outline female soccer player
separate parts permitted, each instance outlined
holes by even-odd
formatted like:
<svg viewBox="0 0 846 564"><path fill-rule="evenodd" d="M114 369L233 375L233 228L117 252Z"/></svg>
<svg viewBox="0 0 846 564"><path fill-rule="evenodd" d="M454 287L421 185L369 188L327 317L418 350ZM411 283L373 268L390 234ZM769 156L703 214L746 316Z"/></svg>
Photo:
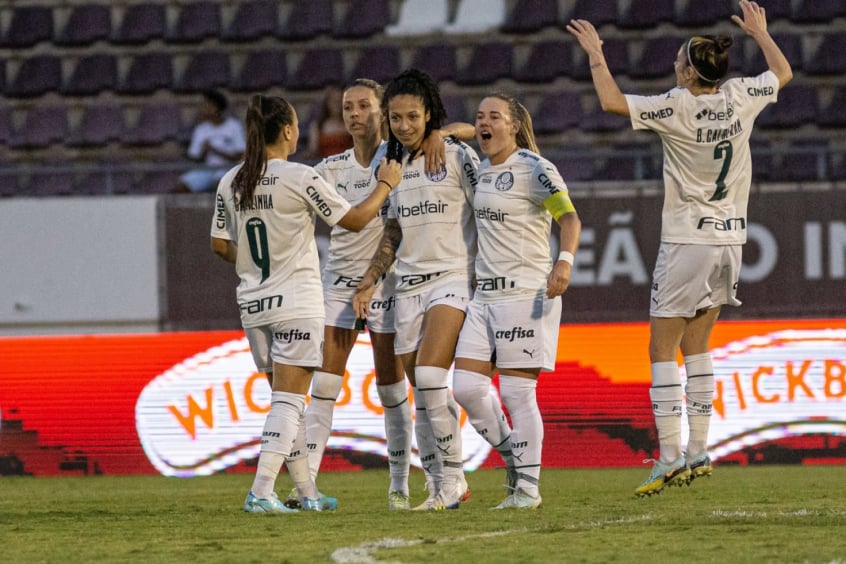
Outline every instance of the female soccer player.
<svg viewBox="0 0 846 564"><path fill-rule="evenodd" d="M445 141L446 164L433 174L425 171L425 159L418 158L423 141L431 131L441 127L445 114L438 87L428 74L410 68L397 76L387 87L382 105L390 124L390 139L402 145L403 180L389 203L386 226L379 248L359 285L353 305L360 317L367 317L376 283L396 258L396 352L413 387L416 410L415 431L429 496L416 510L455 509L469 491L463 473L458 409L448 386L448 371L453 361L456 342L471 294L471 281L476 248L476 232L472 212L472 196L476 183L478 157L471 148L450 138Z"/></svg>
<svg viewBox="0 0 846 564"><path fill-rule="evenodd" d="M592 77L603 110L630 118L634 128L656 131L662 141L664 153L663 173L665 189L660 250L653 275L650 316L651 399L661 453L649 477L634 492L639 496L656 494L668 485L683 485L693 478L712 474L711 461L706 450L714 390L714 377L708 342L722 305L736 306L742 244L746 242L747 208L751 178L750 136L755 118L792 78L791 66L768 33L765 12L757 3L741 0L742 17L732 14L732 20L759 45L770 69L758 76L722 81L728 70L728 50L733 40L726 36L693 36L680 47L675 60L676 88L658 96L623 95L608 69L602 51L602 43L594 27L586 20L572 20L567 27L588 54ZM684 450L681 444L681 419L683 395L687 397L689 440ZM675 358L681 349L687 377L684 392Z"/></svg>
<svg viewBox="0 0 846 564"><path fill-rule="evenodd" d="M482 100L477 111L475 125L477 142L487 158L481 163L474 203L478 240L478 255L476 259L476 290L457 344L454 380L455 398L467 413L474 428L502 454L508 469L510 494L496 508L536 508L542 504L538 488L540 473L543 424L536 400L536 386L540 370L554 370L562 305L559 298L568 288L574 255L578 246L581 224L564 182L554 165L539 155L528 110L513 97L503 94L493 94ZM500 394L511 416L513 431L505 424L498 401L490 393L490 375L495 365L500 375ZM560 253L554 262L550 255L549 239L552 219L560 225Z"/></svg>
<svg viewBox="0 0 846 564"><path fill-rule="evenodd" d="M236 294L242 321L257 368L269 374L272 384L271 405L262 434L260 455L253 485L244 502L246 512L288 513L295 510L287 508L274 492L275 481L283 462L288 458L288 469L301 497L301 507L306 510L332 509L337 504L334 499L319 500L315 484L310 478L305 450L305 435L302 423L305 401L313 370L322 365L322 355L324 308L313 222L316 214L330 225L338 224L349 230L361 230L370 222L400 179L400 167L384 160L380 167L377 187L367 199L353 207L310 167L286 160L295 151L299 136L297 114L284 98L256 95L249 100L246 117L247 145L245 161L228 172L218 186L211 235L212 250L226 261L234 263L240 279Z"/></svg>

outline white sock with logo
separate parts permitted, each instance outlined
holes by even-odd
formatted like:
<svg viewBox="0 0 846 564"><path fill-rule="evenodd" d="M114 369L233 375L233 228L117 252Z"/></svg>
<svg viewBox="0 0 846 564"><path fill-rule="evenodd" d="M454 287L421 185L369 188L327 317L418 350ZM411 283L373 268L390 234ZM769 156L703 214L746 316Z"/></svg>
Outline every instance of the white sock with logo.
<svg viewBox="0 0 846 564"><path fill-rule="evenodd" d="M384 410L384 417L388 457L391 480L389 491L399 491L408 495L408 485L411 451L411 434L412 424L411 413L405 380L393 384L376 387Z"/></svg>
<svg viewBox="0 0 846 564"><path fill-rule="evenodd" d="M271 396L271 407L266 419L262 433L260 454L256 473L251 490L256 497L263 499L270 498L274 490L275 482L282 464L292 451L295 440L300 427L300 423L305 407L305 396L288 392L272 391Z"/></svg>
<svg viewBox="0 0 846 564"><path fill-rule="evenodd" d="M415 371L417 389L424 398L426 408L438 451L444 467L444 477L460 475L463 471L462 466L459 413L457 405L448 386L448 369L431 366L416 366Z"/></svg>
<svg viewBox="0 0 846 564"><path fill-rule="evenodd" d="M659 440L660 454L659 461L666 464L676 461L682 455L681 440L681 418L683 397L680 374L676 363L671 361L651 363L652 384L650 390L650 397Z"/></svg>
<svg viewBox="0 0 846 564"><path fill-rule="evenodd" d="M714 391L714 373L710 353L704 353L695 355L686 356L684 360L687 375L685 389L685 394L687 398L687 414L689 429L689 438L687 449L688 456L692 458L706 451L708 434L711 420Z"/></svg>
<svg viewBox="0 0 846 564"><path fill-rule="evenodd" d="M455 398L467 413L469 421L477 432L502 455L506 465L513 464L509 439L511 432L501 408L499 400L491 391L491 378L480 373L456 369L453 378L453 387Z"/></svg>
<svg viewBox="0 0 846 564"><path fill-rule="evenodd" d="M415 434L421 466L425 473L427 484L432 483L436 494L439 489L443 478L443 465L439 455L425 402L425 396L414 386L415 419L414 426Z"/></svg>
<svg viewBox="0 0 846 564"><path fill-rule="evenodd" d="M306 443L306 431L304 422L305 416L301 417L299 431L295 440L292 451L287 459L286 464L288 472L297 490L299 499L305 498L316 499L318 496L316 485L311 475L309 467L309 455Z"/></svg>
<svg viewBox="0 0 846 564"><path fill-rule="evenodd" d="M333 374L320 371L315 371L313 376L310 402L305 412L305 419L306 437L308 448L308 463L312 480L316 480L324 452L331 432L334 409L342 387L343 377Z"/></svg>
<svg viewBox="0 0 846 564"><path fill-rule="evenodd" d="M543 421L538 406L536 396L537 381L529 378L500 375L500 387L502 398L510 414L512 423L511 446L515 468L518 474L517 487L532 497L536 497L540 494L538 487L541 468L542 448L544 433Z"/></svg>

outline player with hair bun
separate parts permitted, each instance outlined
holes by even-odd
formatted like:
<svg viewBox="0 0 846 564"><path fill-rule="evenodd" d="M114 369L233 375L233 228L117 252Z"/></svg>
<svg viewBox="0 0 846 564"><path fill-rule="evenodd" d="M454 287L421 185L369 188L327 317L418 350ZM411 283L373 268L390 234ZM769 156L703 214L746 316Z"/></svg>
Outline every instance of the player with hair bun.
<svg viewBox="0 0 846 564"><path fill-rule="evenodd" d="M751 158L749 139L757 116L792 78L791 66L768 32L765 9L754 2L740 0L741 14L730 18L760 46L769 69L758 76L724 80L729 68L730 37L697 35L682 43L675 60L676 88L657 96L623 95L608 68L602 50L602 42L594 26L584 20L572 20L567 27L587 53L595 88L604 111L630 118L633 128L655 131L661 138L664 154L663 176L665 189L660 250L653 274L650 316L651 401L661 451L649 477L634 492L639 497L658 493L667 485L682 485L713 472L706 446L714 393L714 376L708 340L723 305L736 306L742 246L746 241L748 220L746 215L751 181ZM681 443L681 415L685 395L690 439L685 447ZM686 379L684 391L676 359L679 349L684 357Z"/></svg>

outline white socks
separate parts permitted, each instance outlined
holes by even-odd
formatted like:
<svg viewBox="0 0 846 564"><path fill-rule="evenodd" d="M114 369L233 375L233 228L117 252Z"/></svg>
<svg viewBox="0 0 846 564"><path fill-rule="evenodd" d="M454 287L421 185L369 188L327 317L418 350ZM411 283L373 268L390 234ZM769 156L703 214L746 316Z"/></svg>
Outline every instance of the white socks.
<svg viewBox="0 0 846 564"><path fill-rule="evenodd" d="M437 452L443 464L444 477L454 477L463 473L459 413L458 407L448 386L448 369L430 366L416 366L415 371L415 376L418 392L423 399L431 428L435 441Z"/></svg>
<svg viewBox="0 0 846 564"><path fill-rule="evenodd" d="M539 495L538 487L541 465L542 444L544 433L543 423L536 399L537 380L526 378L500 375L500 392L511 417L513 428L511 434L511 448L513 452L514 466L518 473L517 487L529 495L535 497Z"/></svg>
<svg viewBox="0 0 846 564"><path fill-rule="evenodd" d="M308 464L312 480L316 480L323 454L331 432L334 408L342 386L344 377L320 371L314 371L311 390L311 400L305 412L305 423L308 448Z"/></svg>
<svg viewBox="0 0 846 564"><path fill-rule="evenodd" d="M651 363L652 383L650 390L650 397L660 445L660 462L667 464L676 461L682 454L681 441L681 421L683 397L680 374L676 363L671 361Z"/></svg>
<svg viewBox="0 0 846 564"><path fill-rule="evenodd" d="M714 392L714 378L712 362L710 353L705 353L684 357L687 376L685 390L687 401L687 413L689 429L689 439L687 447L688 456L694 457L704 452L707 447L707 438L710 425Z"/></svg>
<svg viewBox="0 0 846 564"><path fill-rule="evenodd" d="M468 419L475 429L489 444L500 452L506 465L513 466L513 462L510 443L511 430L502 411L499 399L491 389L491 378L479 373L458 369L454 371L453 388L455 398L468 414Z"/></svg>
<svg viewBox="0 0 846 564"><path fill-rule="evenodd" d="M257 470L251 490L254 495L261 499L270 498L280 469L287 456L292 452L295 440L299 431L301 419L305 408L305 396L286 392L273 391L271 395L271 408L266 419L261 438L261 451L259 457Z"/></svg>
<svg viewBox="0 0 846 564"><path fill-rule="evenodd" d="M425 402L425 396L414 386L415 417L414 428L421 465L426 477L427 486L431 485L435 492L439 489L443 478L443 464L437 453L437 448Z"/></svg>
<svg viewBox="0 0 846 564"><path fill-rule="evenodd" d="M288 472L297 490L299 499L305 498L314 499L318 499L318 493L314 479L310 474L308 452L306 444L306 431L304 423L305 415L301 419L300 428L294 443L293 449L286 462Z"/></svg>
<svg viewBox="0 0 846 564"><path fill-rule="evenodd" d="M412 423L410 407L408 400L406 381L403 380L394 384L381 386L377 386L377 391L384 410L384 418L388 456L391 480L389 491L399 491L408 495L408 485L411 451L411 435Z"/></svg>

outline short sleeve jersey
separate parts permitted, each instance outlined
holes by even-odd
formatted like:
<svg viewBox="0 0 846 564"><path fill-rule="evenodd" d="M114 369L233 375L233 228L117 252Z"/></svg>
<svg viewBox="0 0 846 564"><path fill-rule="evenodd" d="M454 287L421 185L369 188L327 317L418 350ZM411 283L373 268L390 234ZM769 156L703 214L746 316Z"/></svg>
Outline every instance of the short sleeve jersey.
<svg viewBox="0 0 846 564"><path fill-rule="evenodd" d="M240 167L233 168L221 179L216 196L216 207L210 236L233 241L238 245L236 268L240 281L237 290L237 299L244 328L293 319L324 317L323 295L319 271L319 260L314 234L314 218L318 217L333 227L352 207L312 167L279 159L268 160L266 172L259 181L252 201L235 204L231 183Z"/></svg>
<svg viewBox="0 0 846 564"><path fill-rule="evenodd" d="M568 194L567 186L556 168L551 162L531 151L522 149L510 155L504 163L493 165L486 159L482 164L474 200L475 218L478 230L478 253L476 264L477 287L474 299L483 303L513 300L520 296L535 296L540 289L545 289L552 264L549 242L552 217L543 202L553 194Z"/></svg>
<svg viewBox="0 0 846 564"><path fill-rule="evenodd" d="M471 277L476 254L476 229L473 217L472 201L477 179L479 159L475 151L464 143L448 138L445 142L445 164L438 173L431 175L425 172L425 158L404 161L402 180L389 197L388 218L396 219L401 227L402 239L398 249L396 262L397 294L413 295L424 291L430 282L455 274Z"/></svg>
<svg viewBox="0 0 846 564"><path fill-rule="evenodd" d="M187 152L190 157L196 159L202 155L202 148L206 141L214 148L229 153L241 152L245 150L246 144L245 134L241 123L231 116L226 118L224 122L218 125L210 122L204 122L197 125L192 133L192 138ZM232 162L213 152L208 152L204 164L210 166L231 166Z"/></svg>
<svg viewBox="0 0 846 564"><path fill-rule="evenodd" d="M662 241L671 243L721 245L743 244L746 240L748 223L747 208L751 179L751 157L749 141L755 119L767 104L777 101L778 80L774 73L768 71L756 77L727 80L716 93L694 96L687 89L677 88L658 96L626 95L633 129L654 130L662 140L664 154L663 173L665 193L662 217Z"/></svg>
<svg viewBox="0 0 846 564"><path fill-rule="evenodd" d="M353 296L379 245L384 228L384 222L388 206L387 200L378 213L360 232L353 232L336 225L332 228L328 249L327 258L323 273L323 287L326 292L346 296ZM342 197L353 205L363 202L375 188L377 182L372 167L360 165L355 157L353 148L342 153L328 157L316 165L315 169L338 193Z"/></svg>

